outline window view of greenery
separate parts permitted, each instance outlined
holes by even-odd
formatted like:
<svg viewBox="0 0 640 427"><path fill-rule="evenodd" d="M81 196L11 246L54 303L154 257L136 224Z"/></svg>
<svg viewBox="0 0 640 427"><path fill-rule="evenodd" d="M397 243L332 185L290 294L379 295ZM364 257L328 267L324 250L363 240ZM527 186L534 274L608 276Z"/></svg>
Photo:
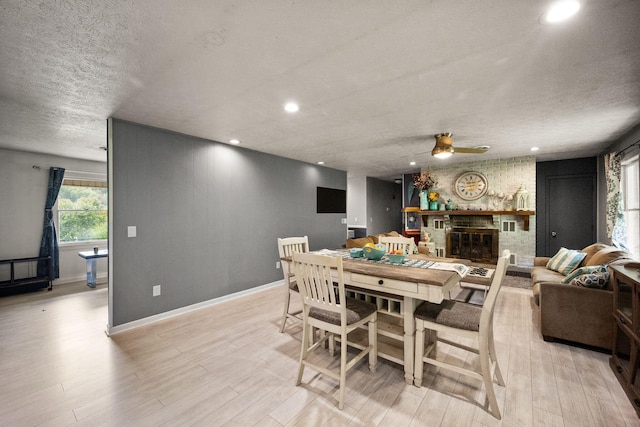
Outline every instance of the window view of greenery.
<svg viewBox="0 0 640 427"><path fill-rule="evenodd" d="M58 204L59 236L60 242L72 242L92 240L108 239L107 195L107 188L71 186L63 185L60 190L57 202Z"/></svg>

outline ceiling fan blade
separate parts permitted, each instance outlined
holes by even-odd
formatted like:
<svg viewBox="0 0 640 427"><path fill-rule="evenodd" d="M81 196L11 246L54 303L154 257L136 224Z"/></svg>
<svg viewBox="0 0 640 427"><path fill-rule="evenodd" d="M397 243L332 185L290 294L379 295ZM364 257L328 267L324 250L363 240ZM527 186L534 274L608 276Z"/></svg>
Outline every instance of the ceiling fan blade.
<svg viewBox="0 0 640 427"><path fill-rule="evenodd" d="M485 153L488 149L484 148L470 148L454 147L454 151L457 153L476 154L481 154Z"/></svg>

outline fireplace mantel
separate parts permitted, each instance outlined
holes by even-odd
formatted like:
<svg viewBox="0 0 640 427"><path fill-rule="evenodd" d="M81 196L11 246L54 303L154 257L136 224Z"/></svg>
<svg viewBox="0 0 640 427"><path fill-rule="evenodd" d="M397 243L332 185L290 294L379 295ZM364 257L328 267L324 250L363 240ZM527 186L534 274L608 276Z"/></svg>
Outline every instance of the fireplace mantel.
<svg viewBox="0 0 640 427"><path fill-rule="evenodd" d="M423 224L424 222L424 217L427 216L484 216L504 215L522 216L524 221L524 230L529 232L529 224L530 216L535 215L535 211L500 211L478 210L450 210L441 211L419 210L418 212L421 217L423 217Z"/></svg>

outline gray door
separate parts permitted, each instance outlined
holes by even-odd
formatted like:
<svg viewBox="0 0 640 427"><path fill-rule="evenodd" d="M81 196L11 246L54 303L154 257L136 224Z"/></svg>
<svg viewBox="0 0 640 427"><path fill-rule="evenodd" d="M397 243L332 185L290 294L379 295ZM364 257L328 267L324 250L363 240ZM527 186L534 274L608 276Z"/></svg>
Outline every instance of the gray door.
<svg viewBox="0 0 640 427"><path fill-rule="evenodd" d="M547 225L546 229L549 234L546 239L547 245L545 253L552 255L556 253L561 246L571 249L581 249L595 242L596 236L596 183L594 174L586 175L547 176L546 183L546 199Z"/></svg>

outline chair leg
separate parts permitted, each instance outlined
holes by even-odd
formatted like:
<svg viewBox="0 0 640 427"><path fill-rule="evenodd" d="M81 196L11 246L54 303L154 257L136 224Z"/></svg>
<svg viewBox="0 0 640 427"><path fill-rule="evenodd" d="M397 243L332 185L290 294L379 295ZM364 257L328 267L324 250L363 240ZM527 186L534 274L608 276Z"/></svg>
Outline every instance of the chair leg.
<svg viewBox="0 0 640 427"><path fill-rule="evenodd" d="M493 330L490 330L489 334L489 353L490 359L495 365L494 374L496 378L496 382L503 387L505 384L503 377L500 370L496 352L495 349Z"/></svg>
<svg viewBox="0 0 640 427"><path fill-rule="evenodd" d="M488 342L480 342L479 352L482 376L489 404L489 408L492 415L498 419L501 419L501 416L493 386L493 381L491 371L491 366L489 358L489 347Z"/></svg>
<svg viewBox="0 0 640 427"><path fill-rule="evenodd" d="M414 386L420 387L422 382L423 376L423 369L424 347L424 338L425 330L423 321L419 319L416 319L415 345L414 370Z"/></svg>
<svg viewBox="0 0 640 427"><path fill-rule="evenodd" d="M280 329L279 333L283 333L288 315L289 306L290 300L290 291L288 283L285 282L284 285L286 293L285 297L283 314L282 317Z"/></svg>
<svg viewBox="0 0 640 427"><path fill-rule="evenodd" d="M377 318L372 321L368 322L368 337L370 349L369 354L369 368L371 372L376 372L377 366Z"/></svg>
<svg viewBox="0 0 640 427"><path fill-rule="evenodd" d="M341 353L340 367L339 404L338 406L341 411L344 407L345 386L346 380L346 372L347 350L347 334L342 332L341 337L340 349Z"/></svg>
<svg viewBox="0 0 640 427"><path fill-rule="evenodd" d="M303 328L303 334L301 342L301 347L300 360L298 374L296 382L296 386L301 384L304 368L304 362L307 358L308 348L307 344L309 339L309 332L310 326L304 321Z"/></svg>

